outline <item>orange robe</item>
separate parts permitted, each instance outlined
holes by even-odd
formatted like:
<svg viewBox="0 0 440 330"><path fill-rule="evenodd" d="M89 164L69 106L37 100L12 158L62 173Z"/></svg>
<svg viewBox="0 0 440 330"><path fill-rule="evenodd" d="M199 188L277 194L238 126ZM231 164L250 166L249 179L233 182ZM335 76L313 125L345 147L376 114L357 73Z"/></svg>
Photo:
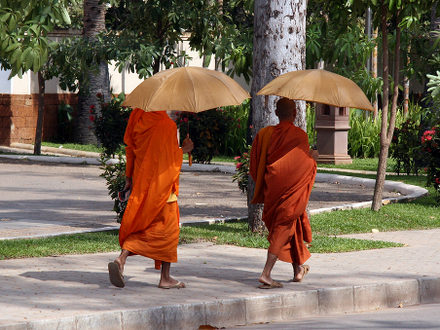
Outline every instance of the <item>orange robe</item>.
<svg viewBox="0 0 440 330"><path fill-rule="evenodd" d="M303 130L288 122L283 121L276 126L266 127L259 131L253 143L251 151L250 174L256 183L254 197L251 203L264 203L263 220L269 232L268 239L270 244L269 252L277 256L280 260L291 263L303 264L311 255L303 241L312 242L312 232L306 209L316 174L316 162L309 154L309 147L307 135Z"/></svg>
<svg viewBox="0 0 440 330"><path fill-rule="evenodd" d="M177 202L169 202L169 198L172 193L178 196L179 177L182 161L182 151L178 146L176 125L165 112L146 112L140 109L135 109L130 116L124 138L126 145L126 176L132 178L132 190L121 224L119 235L120 246L134 254L138 254L155 260L156 268L160 268L161 262L177 262L177 248L179 237L179 212Z"/></svg>

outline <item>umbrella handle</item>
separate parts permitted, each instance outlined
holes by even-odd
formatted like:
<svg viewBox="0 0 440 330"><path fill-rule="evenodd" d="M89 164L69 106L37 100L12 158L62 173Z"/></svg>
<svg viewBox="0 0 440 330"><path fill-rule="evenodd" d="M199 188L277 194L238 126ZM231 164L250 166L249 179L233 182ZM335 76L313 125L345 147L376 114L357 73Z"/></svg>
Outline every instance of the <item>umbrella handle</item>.
<svg viewBox="0 0 440 330"><path fill-rule="evenodd" d="M192 166L192 157L191 152L188 152L188 158L189 166Z"/></svg>

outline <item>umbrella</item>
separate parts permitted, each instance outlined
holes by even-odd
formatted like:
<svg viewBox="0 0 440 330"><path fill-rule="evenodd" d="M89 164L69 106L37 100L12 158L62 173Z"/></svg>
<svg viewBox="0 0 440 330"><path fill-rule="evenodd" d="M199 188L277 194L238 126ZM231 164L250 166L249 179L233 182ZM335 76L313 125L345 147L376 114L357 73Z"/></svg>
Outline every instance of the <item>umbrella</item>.
<svg viewBox="0 0 440 330"><path fill-rule="evenodd" d="M122 105L142 109L146 111L154 111L173 110L193 112L199 112L223 106L236 105L240 105L245 99L250 98L250 94L246 91L236 82L233 79L221 72L199 67L180 67L162 71L145 80L132 91L125 100ZM189 163L191 166L191 156L189 153Z"/></svg>
<svg viewBox="0 0 440 330"><path fill-rule="evenodd" d="M175 110L193 112L199 112L223 106L234 105L240 105L245 99L250 98L249 93L230 77L221 72L199 67L181 67L162 71L145 80L130 93L124 102L122 106L130 106L134 108L140 108L146 111L152 111Z"/></svg>
<svg viewBox="0 0 440 330"><path fill-rule="evenodd" d="M263 87L256 95L276 95L288 98L294 100L302 100L330 105L340 107L347 107L373 111L374 109L364 93L358 85L351 80L340 75L325 70L315 69L310 70L301 70L289 72L279 76Z"/></svg>

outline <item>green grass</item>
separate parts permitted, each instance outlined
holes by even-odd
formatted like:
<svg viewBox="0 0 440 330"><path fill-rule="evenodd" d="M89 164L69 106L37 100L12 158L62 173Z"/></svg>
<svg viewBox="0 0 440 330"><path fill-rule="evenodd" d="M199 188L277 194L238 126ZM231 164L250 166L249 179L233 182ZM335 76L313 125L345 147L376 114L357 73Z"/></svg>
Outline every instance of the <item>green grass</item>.
<svg viewBox="0 0 440 330"><path fill-rule="evenodd" d="M186 226L181 228L180 240L184 243L188 243L204 241L208 241L217 244L222 244L233 245L252 248L262 248L267 249L269 245L265 235L261 235L248 231L246 222L192 226ZM402 244L390 242L331 237L320 235L314 235L312 243L310 247L310 252L315 253L324 253L345 252L370 249L377 249L381 248L402 246Z"/></svg>
<svg viewBox="0 0 440 330"><path fill-rule="evenodd" d="M0 260L17 258L42 257L57 255L98 253L105 252L115 252L120 250L117 231L105 231L107 232L66 235L36 239L29 239L7 240L0 241ZM216 244L226 244L254 248L268 248L268 242L265 235L263 236L247 231L247 222L239 222L235 223L231 223L207 225L187 226L181 228L180 243L182 244L196 242L212 242ZM309 251L319 253L346 252L360 250L402 246L401 244L395 243L344 238L328 237L320 235L315 235Z"/></svg>
<svg viewBox="0 0 440 330"><path fill-rule="evenodd" d="M60 236L36 239L1 240L0 241L0 260L14 258L37 257L43 257L55 255L76 254L81 254L105 252L116 251L120 249L118 241L117 231L108 231L104 232L79 234L73 235L64 235Z"/></svg>
<svg viewBox="0 0 440 330"><path fill-rule="evenodd" d="M42 142L42 146L44 146L58 148L61 146L65 149L71 149L75 150L91 152L95 152L99 153L102 152L102 148L92 144L82 145L83 144L67 143L62 143L46 142Z"/></svg>
<svg viewBox="0 0 440 330"><path fill-rule="evenodd" d="M377 212L373 211L369 208L362 209L348 210L318 214L311 217L311 222L314 233L328 235L334 235L371 232L372 228L381 231L415 230L420 229L440 228L440 207L436 202L436 194L434 188L430 187L425 187L426 177L420 176L387 176L387 180L399 181L408 184L424 187L428 190L429 194L414 201L385 205ZM374 179L374 175L363 175L348 173L341 174Z"/></svg>
<svg viewBox="0 0 440 330"><path fill-rule="evenodd" d="M341 164L337 165L329 164L318 164L318 167L327 168L332 168L349 169L356 170L373 171L377 171L378 162L378 158L352 158L352 164ZM387 161L387 172L394 172L394 167L395 163L394 159L389 158Z"/></svg>

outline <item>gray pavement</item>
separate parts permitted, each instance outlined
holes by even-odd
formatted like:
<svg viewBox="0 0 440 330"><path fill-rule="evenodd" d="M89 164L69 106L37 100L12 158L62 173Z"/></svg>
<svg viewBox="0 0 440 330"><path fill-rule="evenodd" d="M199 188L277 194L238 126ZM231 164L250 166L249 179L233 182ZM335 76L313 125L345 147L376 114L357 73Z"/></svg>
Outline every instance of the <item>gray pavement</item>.
<svg viewBox="0 0 440 330"><path fill-rule="evenodd" d="M187 284L187 288L180 290L161 290L156 287L159 277L151 260L137 256L129 258L125 272L127 284L123 290L113 287L108 283L107 263L116 257L116 253L61 256L0 261L0 329L197 329L201 324L221 327L295 319L308 316L367 311L426 303L440 302L439 228L434 230L354 235L354 237L402 242L406 247L333 254L314 254L308 263L312 268L303 283L291 283L292 270L289 264L278 262L272 276L284 284L284 289L264 291L257 288L257 279L265 261L265 250L199 243L179 246L179 261L172 269L174 276ZM100 170L95 166L71 165L18 160L0 156L0 191L3 197L0 203L0 237L5 238L97 229L115 225L112 214L107 209L113 205L106 195L105 184L97 175ZM182 172L180 204L183 222L189 222L246 216L246 200L230 180L230 174L204 173L198 168L198 172ZM372 194L372 182L335 175L318 176L311 200L311 213L351 207L365 207ZM387 189L387 200L395 201L424 195L425 191L412 187L390 184Z"/></svg>

